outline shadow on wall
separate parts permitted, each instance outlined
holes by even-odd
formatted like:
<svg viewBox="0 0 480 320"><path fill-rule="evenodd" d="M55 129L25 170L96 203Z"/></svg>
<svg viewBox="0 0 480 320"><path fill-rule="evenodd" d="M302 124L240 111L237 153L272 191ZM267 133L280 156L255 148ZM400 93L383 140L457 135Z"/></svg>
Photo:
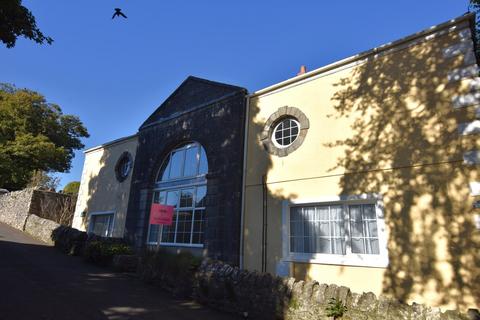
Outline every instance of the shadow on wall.
<svg viewBox="0 0 480 320"><path fill-rule="evenodd" d="M244 218L245 220L243 234L244 238L242 255L245 259L244 263L254 270L264 274L268 270L277 270L282 258L282 252L274 249L282 247L282 205L284 200L290 200L299 197L294 193L286 194L285 190L269 184L268 174L273 166L273 155L268 152L261 140L261 134L264 129L266 119L256 121L261 107L258 103L250 103L249 112L247 119L249 128L246 134L256 136L252 139L247 136L247 141L251 142L248 146L247 157L252 156L255 160L254 165L247 166L244 173L247 178L244 192L246 197ZM254 314L250 316L265 319L282 319L286 317L292 300L292 291L287 291L285 299L278 300L274 294L266 294L268 301L256 301L263 306L260 314ZM269 289L272 277L255 273L248 281L255 281L256 277L263 280L256 283L258 292ZM259 199L257 194L262 194L261 201L253 201L250 199ZM249 181L249 176L259 179ZM253 164L252 160L247 160L247 164ZM274 261L275 265L268 265Z"/></svg>
<svg viewBox="0 0 480 320"><path fill-rule="evenodd" d="M453 109L452 97L465 90L460 81L447 82L447 71L464 66L462 55L447 59L442 54L445 48L437 42L433 45L418 45L355 67L350 76L336 84L338 90L332 99L335 107L335 117L355 117L351 128L354 133L351 138L330 144L331 149L341 147L345 150L344 156L338 159L336 168L343 168L348 174L343 176L340 182L343 194L382 193L385 207L385 219L389 232L388 246L389 256L389 265L384 276L383 292L405 302L415 296L433 293L438 305L450 304L460 308L477 303L480 298L480 236L474 225L472 203L473 198L469 194L469 182L478 179L475 169L463 164L463 153L477 145L475 137L463 137L458 134L457 124L476 119L473 108Z"/></svg>
<svg viewBox="0 0 480 320"><path fill-rule="evenodd" d="M87 230L91 212L100 212L115 211L117 208L128 194L122 193L120 197L118 195L118 189L123 186L123 183L129 183L128 179L121 183L118 182L115 175L115 166L119 155L110 151L108 147L99 151L93 151L102 153L98 160L93 159L93 163L99 167L94 175L92 172L86 173L91 175L88 181L88 190L83 190L83 192L87 192L87 195L81 195L86 198L83 218L82 222ZM114 229L114 236L119 236L119 228L118 223L122 223L118 220L119 216L115 216ZM95 155L90 155L91 157L95 157Z"/></svg>

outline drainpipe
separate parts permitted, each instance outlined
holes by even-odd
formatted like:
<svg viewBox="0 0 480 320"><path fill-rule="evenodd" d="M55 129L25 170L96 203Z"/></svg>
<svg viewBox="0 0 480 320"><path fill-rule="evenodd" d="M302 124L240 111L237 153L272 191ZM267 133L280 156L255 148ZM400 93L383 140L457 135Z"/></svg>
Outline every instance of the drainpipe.
<svg viewBox="0 0 480 320"><path fill-rule="evenodd" d="M240 226L240 244L239 261L239 265L240 269L244 269L244 227L245 205L246 182L247 164L247 153L249 121L249 110L250 106L249 104L250 100L250 96L246 95L246 100L245 124L244 131L244 146L243 161L242 184L242 192Z"/></svg>
<svg viewBox="0 0 480 320"><path fill-rule="evenodd" d="M262 178L263 203L262 236L262 272L266 272L267 268L267 230L268 225L267 198L267 190L266 175L263 175Z"/></svg>

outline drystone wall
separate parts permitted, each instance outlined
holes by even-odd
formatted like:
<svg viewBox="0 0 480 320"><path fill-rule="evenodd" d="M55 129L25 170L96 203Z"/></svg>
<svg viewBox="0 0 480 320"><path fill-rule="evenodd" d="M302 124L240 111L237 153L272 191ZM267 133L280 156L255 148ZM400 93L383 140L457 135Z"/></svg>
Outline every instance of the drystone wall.
<svg viewBox="0 0 480 320"><path fill-rule="evenodd" d="M60 227L60 224L51 220L42 218L37 216L31 213L27 218L24 230L25 232L38 239L49 244L54 245L54 241L52 239L52 234L56 229Z"/></svg>
<svg viewBox="0 0 480 320"><path fill-rule="evenodd" d="M33 194L33 189L24 189L24 190L13 192L7 193L0 195L0 222L7 224L15 228L23 231L28 217L30 213L30 209L31 201Z"/></svg>
<svg viewBox="0 0 480 320"><path fill-rule="evenodd" d="M51 220L63 225L71 226L75 209L76 197L71 195L65 194L42 190L34 190L32 196L30 210L30 214L34 214L40 217Z"/></svg>
<svg viewBox="0 0 480 320"><path fill-rule="evenodd" d="M383 296L377 297L372 293L358 294L351 292L349 288L341 286L321 284L314 281L297 281L293 278L284 278L238 269L222 263L205 260L201 265L196 273L194 288L194 298L198 301L209 306L228 312L235 313L253 319L319 320L324 319L334 319L327 315L327 308L332 298L346 306L347 310L339 319L350 320L378 320L382 319L401 320L419 319L424 320L461 320L470 318L455 311L442 312L438 309L416 304L411 305L403 304Z"/></svg>
<svg viewBox="0 0 480 320"><path fill-rule="evenodd" d="M36 214L41 214L48 217L47 208L43 205L48 202L56 203L58 198L65 199L62 195L58 196L50 195L51 192L47 192L28 188L23 190L0 195L0 221L17 229L24 231L32 236L49 244L53 244L52 237L52 232L61 225L57 222L37 216Z"/></svg>

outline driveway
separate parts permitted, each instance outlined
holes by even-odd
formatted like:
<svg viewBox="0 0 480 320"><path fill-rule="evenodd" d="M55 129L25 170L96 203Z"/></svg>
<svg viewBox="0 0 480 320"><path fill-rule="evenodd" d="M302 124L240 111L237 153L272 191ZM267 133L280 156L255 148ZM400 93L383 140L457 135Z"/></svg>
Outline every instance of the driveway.
<svg viewBox="0 0 480 320"><path fill-rule="evenodd" d="M81 258L67 256L15 229L0 223L0 320L18 320L22 319L35 320L74 320L78 319L93 320L157 319L168 320L207 319L211 320L224 319L239 319L230 315L207 309L191 301L179 301L172 298L157 288L149 286L134 278L121 274L112 273L108 270L84 263Z"/></svg>

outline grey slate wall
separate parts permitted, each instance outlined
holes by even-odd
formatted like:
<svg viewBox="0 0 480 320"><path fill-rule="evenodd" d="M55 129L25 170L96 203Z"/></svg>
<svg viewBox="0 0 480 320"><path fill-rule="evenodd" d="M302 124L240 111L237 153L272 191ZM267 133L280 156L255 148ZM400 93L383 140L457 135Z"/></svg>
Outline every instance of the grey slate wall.
<svg viewBox="0 0 480 320"><path fill-rule="evenodd" d="M215 84L206 86L201 82L201 94L216 98L209 105L202 97L200 106L187 100L194 96L186 94L183 86L194 92L196 80L188 80L178 90L180 95L167 99L165 109L168 116L162 116L161 106L139 130L139 143L136 156L126 224L126 237L138 247L145 247L148 229L149 209L152 201L153 187L156 176L163 160L173 148L183 143L195 141L203 146L207 154L209 169L207 177L206 218L204 251L207 256L237 265L239 258L241 197L243 158L244 126L246 105L246 90L236 87L227 87L227 93L221 83L218 90ZM184 106L183 112L179 112L181 106ZM176 111L172 117L171 109Z"/></svg>

